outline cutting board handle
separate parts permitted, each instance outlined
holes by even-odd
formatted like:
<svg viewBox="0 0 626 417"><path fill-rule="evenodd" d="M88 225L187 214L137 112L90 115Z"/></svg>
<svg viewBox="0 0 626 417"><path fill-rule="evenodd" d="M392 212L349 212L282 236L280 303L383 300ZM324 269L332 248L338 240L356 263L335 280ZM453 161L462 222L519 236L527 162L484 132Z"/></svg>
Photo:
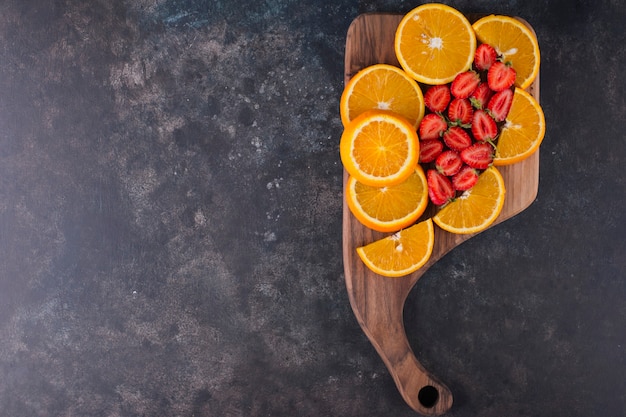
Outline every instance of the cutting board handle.
<svg viewBox="0 0 626 417"><path fill-rule="evenodd" d="M445 413L451 408L453 400L452 394L448 388L431 374L427 372L417 360L412 351L405 336L402 338L398 337L397 351L380 354L393 378L400 393L407 404L419 414L437 416Z"/></svg>
<svg viewBox="0 0 626 417"><path fill-rule="evenodd" d="M398 297L390 297L391 293L396 292L390 288L399 289L392 284L396 280L385 280L381 277L376 277L383 285L387 286L386 291L380 291L368 292L368 298L377 298L372 304L378 306L375 310L361 309L355 310L358 321L372 344L385 364L405 402L414 410L422 415L437 416L445 413L451 408L453 400L452 392L439 380L425 369L416 358L409 343L405 330L402 316L404 303L397 303ZM361 312L367 315L367 324L362 322ZM361 304L362 299L357 298L350 301Z"/></svg>

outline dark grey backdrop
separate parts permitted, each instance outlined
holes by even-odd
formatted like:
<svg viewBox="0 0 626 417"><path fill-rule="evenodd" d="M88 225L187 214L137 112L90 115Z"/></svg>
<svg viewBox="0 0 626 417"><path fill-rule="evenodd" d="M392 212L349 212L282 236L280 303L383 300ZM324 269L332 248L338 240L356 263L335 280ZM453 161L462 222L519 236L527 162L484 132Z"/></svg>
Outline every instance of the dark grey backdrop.
<svg viewBox="0 0 626 417"><path fill-rule="evenodd" d="M353 318L345 291L341 255L341 166L337 147L342 129L337 106L343 85L343 56L346 30L357 14L370 11L406 12L421 2L366 1L62 0L3 0L0 9L0 416L22 417L41 416L411 416L382 363ZM605 417L626 415L626 243L626 175L625 33L626 3L614 0L474 1L447 1L466 13L499 13L522 16L536 28L542 52L541 99L548 126L542 150L538 200L525 212L453 250L422 278L406 303L406 326L414 350L424 365L448 384L456 397L450 416L522 416Z"/></svg>

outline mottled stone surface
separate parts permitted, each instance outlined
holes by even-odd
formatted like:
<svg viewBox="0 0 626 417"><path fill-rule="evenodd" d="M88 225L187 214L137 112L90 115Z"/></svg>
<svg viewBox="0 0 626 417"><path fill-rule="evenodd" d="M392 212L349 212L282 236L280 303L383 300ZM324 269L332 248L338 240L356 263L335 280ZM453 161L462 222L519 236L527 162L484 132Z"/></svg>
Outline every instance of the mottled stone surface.
<svg viewBox="0 0 626 417"><path fill-rule="evenodd" d="M341 167L337 147L342 128L337 107L343 84L343 51L347 27L358 14L370 11L407 11L420 2L144 0L80 1L4 0L0 10L0 416L412 416L381 361L353 318L345 291L341 255ZM418 359L452 389L456 400L449 416L533 416L602 417L626 415L626 220L625 131L626 4L620 1L492 1L448 1L465 12L493 12L523 16L536 28L542 52L541 100L549 127L542 150L538 201L520 215L461 245L436 264L419 282L406 304L406 329Z"/></svg>

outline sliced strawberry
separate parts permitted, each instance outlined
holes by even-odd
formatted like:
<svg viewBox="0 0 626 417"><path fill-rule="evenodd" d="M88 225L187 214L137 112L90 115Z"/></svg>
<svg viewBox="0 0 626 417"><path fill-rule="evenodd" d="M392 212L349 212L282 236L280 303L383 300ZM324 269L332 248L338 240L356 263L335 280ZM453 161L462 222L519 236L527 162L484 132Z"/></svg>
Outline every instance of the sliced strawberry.
<svg viewBox="0 0 626 417"><path fill-rule="evenodd" d="M458 126L451 126L443 135L443 139L445 143L449 148L458 152L468 147L473 143L472 139L468 133L462 128Z"/></svg>
<svg viewBox="0 0 626 417"><path fill-rule="evenodd" d="M473 168L481 170L487 169L493 163L493 148L491 144L486 142L478 142L461 151L461 158L463 162Z"/></svg>
<svg viewBox="0 0 626 417"><path fill-rule="evenodd" d="M471 128L472 134L477 141L491 141L495 139L498 134L498 128L496 123L494 119L484 110L476 110L473 117L472 122Z"/></svg>
<svg viewBox="0 0 626 417"><path fill-rule="evenodd" d="M456 174L461 168L464 164L458 152L450 150L446 150L441 153L436 159L436 167L439 172L447 176L452 176Z"/></svg>
<svg viewBox="0 0 626 417"><path fill-rule="evenodd" d="M496 93L489 101L487 107L488 112L492 115L496 122L501 122L505 120L510 110L513 99L514 93L512 89L508 88Z"/></svg>
<svg viewBox="0 0 626 417"><path fill-rule="evenodd" d="M473 107L480 109L484 108L487 104L494 93L489 87L487 82L481 82L471 95L469 99Z"/></svg>
<svg viewBox="0 0 626 417"><path fill-rule="evenodd" d="M435 139L428 140L420 141L420 148L419 163L429 163L435 160L442 152L444 148L444 144L441 140Z"/></svg>
<svg viewBox="0 0 626 417"><path fill-rule="evenodd" d="M510 63L505 63L498 61L492 65L488 71L487 75L487 79L490 89L496 92L504 90L511 87L514 84L516 76L516 71L511 67Z"/></svg>
<svg viewBox="0 0 626 417"><path fill-rule="evenodd" d="M458 74L452 82L450 89L451 93L457 98L468 98L480 83L480 77L478 73L472 70L469 70Z"/></svg>
<svg viewBox="0 0 626 417"><path fill-rule="evenodd" d="M436 139L440 138L443 133L447 128L447 123L445 119L440 115L435 113L430 113L424 116L419 126L419 136L420 140L425 140Z"/></svg>
<svg viewBox="0 0 626 417"><path fill-rule="evenodd" d="M428 192L430 200L436 205L440 206L445 204L449 201L453 199L455 195L455 191L450 180L444 175L434 169L429 169L426 174L427 178Z"/></svg>
<svg viewBox="0 0 626 417"><path fill-rule="evenodd" d="M457 174L454 175L451 180L454 188L458 191L465 191L473 187L477 181L479 175L477 170L468 165L463 165Z"/></svg>
<svg viewBox="0 0 626 417"><path fill-rule="evenodd" d="M426 107L432 112L443 112L446 108L450 102L451 97L450 92L448 85L444 84L445 85L436 85L429 88L424 95L424 102Z"/></svg>
<svg viewBox="0 0 626 417"><path fill-rule="evenodd" d="M491 66L497 59L497 53L495 49L491 45L483 43L476 48L474 60L474 65L477 70L480 71L488 70Z"/></svg>
<svg viewBox="0 0 626 417"><path fill-rule="evenodd" d="M455 98L450 103L448 110L448 118L450 122L454 125L465 127L470 127L469 125L471 122L473 114L473 109L469 99L465 99Z"/></svg>

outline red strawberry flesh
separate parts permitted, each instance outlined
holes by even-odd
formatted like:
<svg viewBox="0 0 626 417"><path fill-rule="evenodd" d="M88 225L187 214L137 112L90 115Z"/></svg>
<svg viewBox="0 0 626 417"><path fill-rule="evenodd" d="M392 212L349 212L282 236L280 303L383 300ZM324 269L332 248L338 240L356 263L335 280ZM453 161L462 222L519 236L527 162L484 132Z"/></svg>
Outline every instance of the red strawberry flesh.
<svg viewBox="0 0 626 417"><path fill-rule="evenodd" d="M436 139L432 139L428 140L420 141L420 150L419 163L429 163L435 160L442 152L444 148L444 144L440 140Z"/></svg>
<svg viewBox="0 0 626 417"><path fill-rule="evenodd" d="M429 88L424 95L424 102L426 107L432 112L443 112L447 107L450 102L451 98L450 91L448 85L436 85Z"/></svg>
<svg viewBox="0 0 626 417"><path fill-rule="evenodd" d="M477 88L473 92L469 99L474 108L480 109L485 108L490 99L494 93L489 87L487 82L481 82Z"/></svg>
<svg viewBox="0 0 626 417"><path fill-rule="evenodd" d="M456 151L460 151L468 147L472 144L472 139L468 133L462 128L458 126L451 126L443 135L443 139L446 145L451 149Z"/></svg>
<svg viewBox="0 0 626 417"><path fill-rule="evenodd" d="M440 206L445 204L449 201L453 199L455 195L455 191L451 182L446 176L433 169L429 169L426 174L427 180L429 198L435 205Z"/></svg>
<svg viewBox="0 0 626 417"><path fill-rule="evenodd" d="M481 44L476 48L474 60L474 65L477 70L480 71L488 70L493 63L497 60L497 53L495 49L491 45L487 44Z"/></svg>
<svg viewBox="0 0 626 417"><path fill-rule="evenodd" d="M454 188L458 191L465 191L471 189L476 183L478 179L478 171L474 168L468 165L463 165L459 172L453 176L451 180Z"/></svg>
<svg viewBox="0 0 626 417"><path fill-rule="evenodd" d="M461 151L461 157L464 163L475 169L483 170L488 168L493 163L493 149L492 145L486 142L478 142Z"/></svg>
<svg viewBox="0 0 626 417"><path fill-rule="evenodd" d="M435 113L430 113L425 115L420 123L418 135L420 140L425 140L436 139L440 138L443 133L447 128L447 123L445 119L441 116Z"/></svg>
<svg viewBox="0 0 626 417"><path fill-rule="evenodd" d="M514 93L512 89L508 88L497 93L490 99L486 108L493 117L496 122L501 122L505 120L510 110L513 101Z"/></svg>
<svg viewBox="0 0 626 417"><path fill-rule="evenodd" d="M449 177L454 175L459 172L459 171L464 164L460 156L456 151L448 150L443 152L437 157L435 162L437 170L444 175Z"/></svg>
<svg viewBox="0 0 626 417"><path fill-rule="evenodd" d="M473 117L472 122L471 128L472 134L477 141L492 141L497 137L498 133L498 129L497 125L495 121L486 111L482 110L476 110Z"/></svg>
<svg viewBox="0 0 626 417"><path fill-rule="evenodd" d="M452 82L450 89L453 96L459 98L468 98L480 83L480 77L478 73L472 70L469 70L458 74Z"/></svg>
<svg viewBox="0 0 626 417"><path fill-rule="evenodd" d="M487 78L488 84L491 90L498 92L509 88L514 84L516 76L516 72L508 63L504 63L500 61L497 61L490 67L487 74Z"/></svg>
<svg viewBox="0 0 626 417"><path fill-rule="evenodd" d="M450 103L448 110L448 118L451 123L458 125L469 125L471 122L473 114L473 109L469 99L465 99L455 98Z"/></svg>

